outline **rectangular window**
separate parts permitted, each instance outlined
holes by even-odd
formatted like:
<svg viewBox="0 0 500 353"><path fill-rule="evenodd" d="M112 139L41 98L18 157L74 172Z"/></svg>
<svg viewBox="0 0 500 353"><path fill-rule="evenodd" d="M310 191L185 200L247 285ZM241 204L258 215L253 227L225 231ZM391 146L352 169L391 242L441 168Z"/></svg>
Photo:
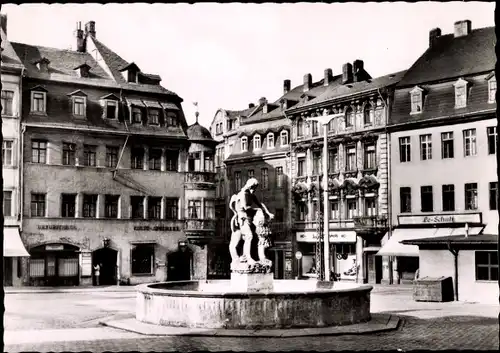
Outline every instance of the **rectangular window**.
<svg viewBox="0 0 500 353"><path fill-rule="evenodd" d="M255 170L252 169L248 170L248 179L254 178L255 177L254 175L254 171Z"/></svg>
<svg viewBox="0 0 500 353"><path fill-rule="evenodd" d="M347 148L346 157L346 171L355 171L356 169L356 148L354 147L349 147Z"/></svg>
<svg viewBox="0 0 500 353"><path fill-rule="evenodd" d="M441 135L442 149L441 147L442 155L442 159L454 158L454 139L453 132L442 132Z"/></svg>
<svg viewBox="0 0 500 353"><path fill-rule="evenodd" d="M159 110L155 109L149 109L148 113L149 117L148 115L149 124L152 125L159 125Z"/></svg>
<svg viewBox="0 0 500 353"><path fill-rule="evenodd" d="M319 130L318 125L319 125L317 121L312 121L312 136L318 136L319 134Z"/></svg>
<svg viewBox="0 0 500 353"><path fill-rule="evenodd" d="M346 128L351 127L354 125L354 114L352 109L348 109L347 113L346 111L346 115L345 124Z"/></svg>
<svg viewBox="0 0 500 353"><path fill-rule="evenodd" d="M498 182L490 182L489 185L489 196L490 210L497 210L498 208Z"/></svg>
<svg viewBox="0 0 500 353"><path fill-rule="evenodd" d="M338 220L340 216L339 207L339 202L336 200L332 201L330 201L330 209L331 219L334 220Z"/></svg>
<svg viewBox="0 0 500 353"><path fill-rule="evenodd" d="M376 168L376 158L375 145L373 144L369 144L364 146L364 168L367 169L372 169Z"/></svg>
<svg viewBox="0 0 500 353"><path fill-rule="evenodd" d="M476 276L476 280L489 281L498 281L498 251L475 251L475 260Z"/></svg>
<svg viewBox="0 0 500 353"><path fill-rule="evenodd" d="M144 217L144 197L142 196L130 196L131 210L131 218L136 219L143 219Z"/></svg>
<svg viewBox="0 0 500 353"><path fill-rule="evenodd" d="M329 150L329 163L328 167L329 169L329 173L337 173L339 170L339 162L338 149L336 148L334 148Z"/></svg>
<svg viewBox="0 0 500 353"><path fill-rule="evenodd" d="M31 112L44 113L45 111L45 93L37 92L32 92L32 107Z"/></svg>
<svg viewBox="0 0 500 353"><path fill-rule="evenodd" d="M105 218L118 218L119 197L121 196L117 195L105 195Z"/></svg>
<svg viewBox="0 0 500 353"><path fill-rule="evenodd" d="M496 153L497 139L497 127L495 126L491 127L487 127L488 148L488 154L494 154Z"/></svg>
<svg viewBox="0 0 500 353"><path fill-rule="evenodd" d="M168 219L173 220L178 219L178 199L176 198L166 198L165 201L166 215L166 219Z"/></svg>
<svg viewBox="0 0 500 353"><path fill-rule="evenodd" d="M162 150L160 149L150 149L149 154L149 170L161 170L161 166Z"/></svg>
<svg viewBox="0 0 500 353"><path fill-rule="evenodd" d="M167 126L172 127L177 127L178 123L177 114L173 112L168 112L167 115Z"/></svg>
<svg viewBox="0 0 500 353"><path fill-rule="evenodd" d="M468 130L463 130L464 150L464 156L473 156L477 154L476 137L476 129L466 129Z"/></svg>
<svg viewBox="0 0 500 353"><path fill-rule="evenodd" d="M40 194L35 193L31 194L31 216L34 217L45 217L46 211L46 194Z"/></svg>
<svg viewBox="0 0 500 353"><path fill-rule="evenodd" d="M493 79L490 79L488 83L489 93L489 103L493 103L496 101L496 97L497 85L496 79L492 78Z"/></svg>
<svg viewBox="0 0 500 353"><path fill-rule="evenodd" d="M288 133L287 131L283 131L280 133L281 139L281 146L285 146L289 144L288 137Z"/></svg>
<svg viewBox="0 0 500 353"><path fill-rule="evenodd" d="M421 189L421 211L424 212L433 212L433 193L432 186L422 186Z"/></svg>
<svg viewBox="0 0 500 353"><path fill-rule="evenodd" d="M212 153L205 152L204 155L204 168L205 172L213 172L214 170L214 157Z"/></svg>
<svg viewBox="0 0 500 353"><path fill-rule="evenodd" d="M276 208L278 209L275 209L275 215L274 222L279 223L283 223L284 221L284 209L280 208Z"/></svg>
<svg viewBox="0 0 500 353"><path fill-rule="evenodd" d="M84 165L87 166L96 166L96 156L97 146L89 145L84 145Z"/></svg>
<svg viewBox="0 0 500 353"><path fill-rule="evenodd" d="M477 210L478 208L478 196L477 183L468 183L466 184L465 185L465 210Z"/></svg>
<svg viewBox="0 0 500 353"><path fill-rule="evenodd" d="M76 116L85 116L85 98L83 97L73 97L73 114Z"/></svg>
<svg viewBox="0 0 500 353"><path fill-rule="evenodd" d="M2 108L1 112L2 116L13 116L13 101L14 93L15 92L11 91L2 90L1 93L1 104Z"/></svg>
<svg viewBox="0 0 500 353"><path fill-rule="evenodd" d="M297 122L297 137L301 137L304 136L304 123L303 119L298 118L300 119Z"/></svg>
<svg viewBox="0 0 500 353"><path fill-rule="evenodd" d="M420 150L421 160L428 160L432 159L432 136L431 134L428 134L424 135L420 135Z"/></svg>
<svg viewBox="0 0 500 353"><path fill-rule="evenodd" d="M213 200L204 200L204 203L205 219L215 219L215 205Z"/></svg>
<svg viewBox="0 0 500 353"><path fill-rule="evenodd" d="M47 143L46 141L32 140L32 160L31 158L32 163L39 163L44 164L46 163Z"/></svg>
<svg viewBox="0 0 500 353"><path fill-rule="evenodd" d="M364 210L365 216L375 216L376 214L376 205L375 198L371 197L367 197L369 198L365 198L365 205Z"/></svg>
<svg viewBox="0 0 500 353"><path fill-rule="evenodd" d="M240 140L241 145L240 147L242 152L248 151L247 150L248 146L247 145L247 139L248 138L245 137L241 138L241 142Z"/></svg>
<svg viewBox="0 0 500 353"><path fill-rule="evenodd" d="M169 171L177 171L178 167L178 163L179 151L177 150L166 150L166 170Z"/></svg>
<svg viewBox="0 0 500 353"><path fill-rule="evenodd" d="M61 217L74 218L76 215L76 195L74 194L62 194L61 199Z"/></svg>
<svg viewBox="0 0 500 353"><path fill-rule="evenodd" d="M261 171L262 189L265 190L269 189L268 169L269 168L262 168Z"/></svg>
<svg viewBox="0 0 500 353"><path fill-rule="evenodd" d="M241 172L237 171L239 172L235 172L235 187L238 193L240 189L241 190L242 185L241 184Z"/></svg>
<svg viewBox="0 0 500 353"><path fill-rule="evenodd" d="M298 221L305 221L306 213L306 205L302 203L301 203L297 205L297 217Z"/></svg>
<svg viewBox="0 0 500 353"><path fill-rule="evenodd" d="M311 219L313 220L317 220L319 217L320 208L319 210L319 204L317 200L313 200L311 204L312 207L311 212Z"/></svg>
<svg viewBox="0 0 500 353"><path fill-rule="evenodd" d="M155 248L155 244L132 244L131 257L131 269L132 275L136 275L153 274L154 272L155 256L154 257Z"/></svg>
<svg viewBox="0 0 500 353"><path fill-rule="evenodd" d="M355 199L347 199L347 219L353 219L356 215L357 217L357 200Z"/></svg>
<svg viewBox="0 0 500 353"><path fill-rule="evenodd" d="M149 197L148 200L148 218L151 219L157 219L155 220L161 219L161 197Z"/></svg>
<svg viewBox="0 0 500 353"><path fill-rule="evenodd" d="M188 171L192 172L197 171L201 171L201 153L199 152L193 152L188 154Z"/></svg>
<svg viewBox="0 0 500 353"><path fill-rule="evenodd" d="M12 215L12 191L3 191L3 213L4 217L11 217Z"/></svg>
<svg viewBox="0 0 500 353"><path fill-rule="evenodd" d="M189 200L188 203L188 218L193 219L200 219L202 218L201 209L201 201L199 200Z"/></svg>
<svg viewBox="0 0 500 353"><path fill-rule="evenodd" d="M142 113L140 109L138 108L132 108L132 122L135 123L142 123Z"/></svg>
<svg viewBox="0 0 500 353"><path fill-rule="evenodd" d="M96 195L84 195L83 198L83 217L90 218L96 218L97 202L98 196Z"/></svg>
<svg viewBox="0 0 500 353"><path fill-rule="evenodd" d="M267 139L267 148L274 148L275 144L274 146L274 134L272 133L270 134L268 134Z"/></svg>
<svg viewBox="0 0 500 353"><path fill-rule="evenodd" d="M450 184L446 185L442 185L442 203L443 211L455 211L455 193L454 186L453 184Z"/></svg>
<svg viewBox="0 0 500 353"><path fill-rule="evenodd" d="M400 187L400 212L403 213L411 213L411 188L409 187Z"/></svg>
<svg viewBox="0 0 500 353"><path fill-rule="evenodd" d="M321 174L322 168L322 160L321 151L313 151L312 155L313 159L313 175L317 175Z"/></svg>
<svg viewBox="0 0 500 353"><path fill-rule="evenodd" d="M422 92L415 92L411 94L411 112L414 113L422 112Z"/></svg>
<svg viewBox="0 0 500 353"><path fill-rule="evenodd" d="M119 149L118 147L106 146L106 166L109 168L116 168L117 166Z"/></svg>
<svg viewBox="0 0 500 353"><path fill-rule="evenodd" d="M305 158L303 157L299 158L298 157L297 175L298 176L304 176L305 174Z"/></svg>
<svg viewBox="0 0 500 353"><path fill-rule="evenodd" d="M63 165L75 165L76 163L76 144L72 143L63 143Z"/></svg>
<svg viewBox="0 0 500 353"><path fill-rule="evenodd" d="M283 167L277 167L276 170L276 187L278 188L282 188L283 186Z"/></svg>
<svg viewBox="0 0 500 353"><path fill-rule="evenodd" d="M455 102L456 108L462 108L466 106L466 90L467 88L464 84L463 86L459 86L455 87Z"/></svg>
<svg viewBox="0 0 500 353"><path fill-rule="evenodd" d="M114 101L106 101L106 118L109 119L116 119L117 117L117 111L118 111L117 107L117 103Z"/></svg>
<svg viewBox="0 0 500 353"><path fill-rule="evenodd" d="M411 160L411 146L410 137L408 136L406 137L400 137L399 140L400 161L401 162L410 162Z"/></svg>
<svg viewBox="0 0 500 353"><path fill-rule="evenodd" d="M4 140L3 142L2 159L3 166L12 166L13 164L13 141Z"/></svg>
<svg viewBox="0 0 500 353"><path fill-rule="evenodd" d="M132 148L131 151L131 168L134 169L143 169L144 163L144 154L145 156L144 148Z"/></svg>
<svg viewBox="0 0 500 353"><path fill-rule="evenodd" d="M253 141L253 149L260 149L261 147L261 137L257 135L258 136L254 136Z"/></svg>

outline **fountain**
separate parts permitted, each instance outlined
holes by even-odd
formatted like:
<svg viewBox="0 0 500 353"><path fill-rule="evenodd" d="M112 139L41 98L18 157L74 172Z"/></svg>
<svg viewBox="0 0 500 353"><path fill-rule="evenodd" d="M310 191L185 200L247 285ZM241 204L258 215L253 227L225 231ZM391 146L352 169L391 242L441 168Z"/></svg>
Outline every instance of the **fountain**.
<svg viewBox="0 0 500 353"><path fill-rule="evenodd" d="M250 178L240 192L231 198L230 207L234 214L231 223L232 232L230 246L230 251L232 259L230 280L164 282L137 286L136 319L146 323L174 327L221 329L303 328L313 328L346 325L368 322L371 318L370 313L370 298L371 286L336 282L289 280L274 280L271 270L272 263L265 255L265 250L270 244L269 222L275 217L259 202L254 193L258 183L256 179ZM240 241L244 241L242 256L237 253L236 247ZM256 251L258 260L253 259ZM258 239L258 243L255 250L255 243ZM254 203L257 207L251 208Z"/></svg>

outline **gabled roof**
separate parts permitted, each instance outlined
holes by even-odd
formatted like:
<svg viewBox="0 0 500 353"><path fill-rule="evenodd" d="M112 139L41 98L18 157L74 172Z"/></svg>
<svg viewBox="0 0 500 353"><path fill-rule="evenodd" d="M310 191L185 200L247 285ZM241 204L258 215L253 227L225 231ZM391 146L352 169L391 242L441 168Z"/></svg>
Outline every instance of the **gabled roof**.
<svg viewBox="0 0 500 353"><path fill-rule="evenodd" d="M453 33L444 35L437 38L432 47L428 48L416 62L408 69L406 74L399 83L398 87L408 86L458 77L494 70L496 61L495 48L496 40L495 27L488 27L472 30L468 35L455 38Z"/></svg>
<svg viewBox="0 0 500 353"><path fill-rule="evenodd" d="M139 67L133 62L132 62L128 64L127 64L118 71L122 72L128 70L133 70L140 71Z"/></svg>
<svg viewBox="0 0 500 353"><path fill-rule="evenodd" d="M16 65L22 65L21 61L12 46L10 41L8 41L7 37L3 29L0 29L1 47L2 51L1 56L2 54L2 66L7 64L8 66L9 64Z"/></svg>
<svg viewBox="0 0 500 353"><path fill-rule="evenodd" d="M87 94L82 91L83 90L77 89L79 90L76 90L66 95L71 96L76 96L74 95L81 96L88 96Z"/></svg>
<svg viewBox="0 0 500 353"><path fill-rule="evenodd" d="M116 100L121 100L116 95L111 93L101 97L100 99Z"/></svg>

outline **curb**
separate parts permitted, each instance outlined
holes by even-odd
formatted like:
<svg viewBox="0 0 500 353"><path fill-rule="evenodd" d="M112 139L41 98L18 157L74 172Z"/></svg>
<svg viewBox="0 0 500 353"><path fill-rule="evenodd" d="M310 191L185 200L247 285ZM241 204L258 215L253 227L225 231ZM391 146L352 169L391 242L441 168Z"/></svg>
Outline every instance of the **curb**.
<svg viewBox="0 0 500 353"><path fill-rule="evenodd" d="M55 293L129 293L137 291L134 285L129 287L122 287L125 289L111 288L100 289L88 288L83 288L51 289L4 289L5 294L32 294L48 293L46 294Z"/></svg>
<svg viewBox="0 0 500 353"><path fill-rule="evenodd" d="M315 328L268 329L260 330L251 329L247 330L243 329L215 329L174 327L157 325L140 322L134 318L121 320L99 322L101 325L130 332L141 334L147 336L206 336L229 337L272 337L277 338L315 336L363 335L397 330L401 320L398 316L387 314L372 314L372 318L369 322L350 325Z"/></svg>

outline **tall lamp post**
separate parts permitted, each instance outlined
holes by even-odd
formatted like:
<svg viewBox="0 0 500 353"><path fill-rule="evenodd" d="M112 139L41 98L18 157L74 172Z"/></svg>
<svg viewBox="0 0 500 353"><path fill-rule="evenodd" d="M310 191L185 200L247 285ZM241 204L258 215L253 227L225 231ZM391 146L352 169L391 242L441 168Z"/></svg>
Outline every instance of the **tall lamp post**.
<svg viewBox="0 0 500 353"><path fill-rule="evenodd" d="M323 229L324 239L324 277L325 281L330 281L329 246L329 222L328 201L329 203L328 194L328 131L327 127L331 120L335 118L343 117L345 114L327 114L325 109L322 116L311 117L306 120L311 121L316 121L323 126L324 133L323 144L323 200L324 204L323 209L324 231Z"/></svg>

